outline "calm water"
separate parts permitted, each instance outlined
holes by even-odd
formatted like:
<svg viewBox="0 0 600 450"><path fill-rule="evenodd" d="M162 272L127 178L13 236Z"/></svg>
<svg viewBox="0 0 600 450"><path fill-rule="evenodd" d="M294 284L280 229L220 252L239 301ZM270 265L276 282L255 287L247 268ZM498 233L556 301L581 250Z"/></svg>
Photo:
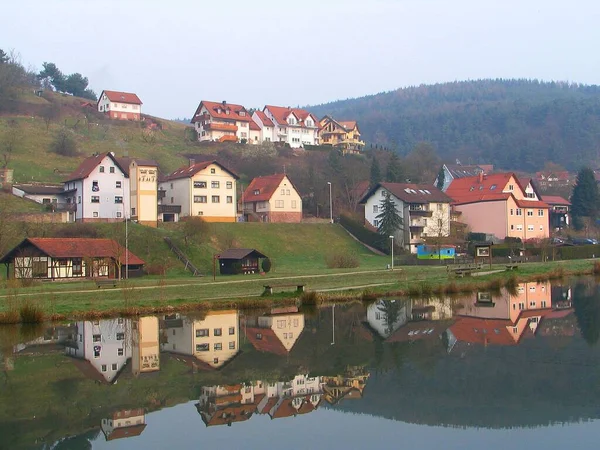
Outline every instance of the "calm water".
<svg viewBox="0 0 600 450"><path fill-rule="evenodd" d="M515 292L498 294L482 292L465 297L421 300L382 299L368 305L343 305L303 311L291 308L262 311L223 311L201 315L176 314L130 319L73 322L49 326L0 328L0 448L104 449L255 448L309 449L394 448L444 449L460 448L525 449L598 448L600 440L600 290L593 280L585 279L559 285L529 283L519 285Z"/></svg>

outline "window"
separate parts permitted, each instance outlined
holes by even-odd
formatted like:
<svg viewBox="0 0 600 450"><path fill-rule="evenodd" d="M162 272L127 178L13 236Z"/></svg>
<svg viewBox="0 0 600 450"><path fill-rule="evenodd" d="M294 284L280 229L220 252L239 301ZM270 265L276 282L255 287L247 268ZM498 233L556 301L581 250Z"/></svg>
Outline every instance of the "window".
<svg viewBox="0 0 600 450"><path fill-rule="evenodd" d="M510 229L513 230L514 230L514 226L515 225L511 224Z"/></svg>
<svg viewBox="0 0 600 450"><path fill-rule="evenodd" d="M121 196L115 196L115 204L122 204L123 202L123 197Z"/></svg>
<svg viewBox="0 0 600 450"><path fill-rule="evenodd" d="M288 195L290 195L290 190L288 189L286 189L286 195L290 196Z"/></svg>
<svg viewBox="0 0 600 450"><path fill-rule="evenodd" d="M216 169L215 168L211 168L211 174L215 174L216 173Z"/></svg>
<svg viewBox="0 0 600 450"><path fill-rule="evenodd" d="M285 195L285 189L281 189L281 195Z"/></svg>
<svg viewBox="0 0 600 450"><path fill-rule="evenodd" d="M516 208L516 215L518 216L522 216L522 209L518 208L517 210Z"/></svg>
<svg viewBox="0 0 600 450"><path fill-rule="evenodd" d="M197 329L196 332L196 337L208 337L209 335L209 329Z"/></svg>
<svg viewBox="0 0 600 450"><path fill-rule="evenodd" d="M105 171L105 170L104 166L99 166L99 171L100 173L104 173Z"/></svg>
<svg viewBox="0 0 600 450"><path fill-rule="evenodd" d="M544 215L544 211L543 209L539 209L538 211L538 215L539 217L543 217Z"/></svg>
<svg viewBox="0 0 600 450"><path fill-rule="evenodd" d="M111 367L112 370L115 371L117 370L117 364L115 363L113 363Z"/></svg>
<svg viewBox="0 0 600 450"><path fill-rule="evenodd" d="M194 203L207 203L207 196L194 196Z"/></svg>
<svg viewBox="0 0 600 450"><path fill-rule="evenodd" d="M542 308L546 308L546 301L544 300L541 301L541 306Z"/></svg>
<svg viewBox="0 0 600 450"><path fill-rule="evenodd" d="M219 351L222 350L222 343L215 343L214 345L214 349L215 351Z"/></svg>
<svg viewBox="0 0 600 450"><path fill-rule="evenodd" d="M199 352L209 351L209 347L210 347L208 343L204 343L202 344L197 344L196 347L196 351Z"/></svg>
<svg viewBox="0 0 600 450"><path fill-rule="evenodd" d="M115 173L115 169L114 166L112 166L109 168L109 172L111 173Z"/></svg>
<svg viewBox="0 0 600 450"><path fill-rule="evenodd" d="M81 196L78 196L78 203L81 204Z"/></svg>
<svg viewBox="0 0 600 450"><path fill-rule="evenodd" d="M256 333L256 339L258 340L262 340L262 334L260 333Z"/></svg>
<svg viewBox="0 0 600 450"><path fill-rule="evenodd" d="M509 192L510 191L513 191L514 189L514 185L510 184L508 187Z"/></svg>
<svg viewBox="0 0 600 450"><path fill-rule="evenodd" d="M218 181L212 181L211 184L211 188L220 188L220 182Z"/></svg>
<svg viewBox="0 0 600 450"><path fill-rule="evenodd" d="M527 211L527 216L533 216L534 214L533 210L529 209Z"/></svg>
<svg viewBox="0 0 600 450"><path fill-rule="evenodd" d="M277 320L277 328L280 329L285 328L286 324L286 321L284 320Z"/></svg>
<svg viewBox="0 0 600 450"><path fill-rule="evenodd" d="M275 208L283 208L284 206L284 201L282 200L276 200L275 203Z"/></svg>
<svg viewBox="0 0 600 450"><path fill-rule="evenodd" d="M229 327L229 335L234 335L235 333L235 327Z"/></svg>
<svg viewBox="0 0 600 450"><path fill-rule="evenodd" d="M123 356L124 354L124 350L123 348L119 348L118 351L118 356Z"/></svg>
<svg viewBox="0 0 600 450"><path fill-rule="evenodd" d="M101 367L101 371L103 372L107 372L107 365L103 364Z"/></svg>
<svg viewBox="0 0 600 450"><path fill-rule="evenodd" d="M379 209L378 205L373 205L373 213L379 213Z"/></svg>
<svg viewBox="0 0 600 450"><path fill-rule="evenodd" d="M99 213L97 212L93 212L93 216L94 218L98 218L99 217Z"/></svg>
<svg viewBox="0 0 600 450"><path fill-rule="evenodd" d="M226 188L228 189L232 189L233 185L234 184L230 181L227 181L226 184Z"/></svg>
<svg viewBox="0 0 600 450"><path fill-rule="evenodd" d="M374 219L373 221L373 225L374 227L378 227L379 225L379 221L378 219Z"/></svg>
<svg viewBox="0 0 600 450"><path fill-rule="evenodd" d="M296 209L297 207L297 202L296 200L292 200L291 203L291 207L292 209Z"/></svg>
<svg viewBox="0 0 600 450"><path fill-rule="evenodd" d="M534 225L528 225L528 231L534 231Z"/></svg>
<svg viewBox="0 0 600 450"><path fill-rule="evenodd" d="M117 333L116 338L118 340L124 340L124 333Z"/></svg>
<svg viewBox="0 0 600 450"><path fill-rule="evenodd" d="M122 186L122 182L120 181L116 181L116 188L120 189Z"/></svg>
<svg viewBox="0 0 600 450"><path fill-rule="evenodd" d="M173 183L170 183L170 189L173 189Z"/></svg>
<svg viewBox="0 0 600 450"><path fill-rule="evenodd" d="M122 214L121 212L117 212L116 215L117 218L122 218Z"/></svg>
<svg viewBox="0 0 600 450"><path fill-rule="evenodd" d="M219 359L218 358L214 358L213 361L214 364L218 364L219 363Z"/></svg>
<svg viewBox="0 0 600 450"><path fill-rule="evenodd" d="M442 219L438 219L438 228L442 229L441 228L443 227L443 221Z"/></svg>
<svg viewBox="0 0 600 450"><path fill-rule="evenodd" d="M92 196L91 199L91 203L100 203L100 197L98 196Z"/></svg>
<svg viewBox="0 0 600 450"><path fill-rule="evenodd" d="M293 325L294 327L298 327L299 325L299 321L298 319L294 319L293 321Z"/></svg>
<svg viewBox="0 0 600 450"><path fill-rule="evenodd" d="M207 182L205 181L194 181L194 188L206 188L207 186Z"/></svg>
<svg viewBox="0 0 600 450"><path fill-rule="evenodd" d="M220 196L216 195L218 196L213 195L212 198L212 203L220 203Z"/></svg>
<svg viewBox="0 0 600 450"><path fill-rule="evenodd" d="M173 204L174 202L174 197L170 197L170 203Z"/></svg>
<svg viewBox="0 0 600 450"><path fill-rule="evenodd" d="M517 231L522 231L523 229L522 224L521 226L520 224L516 226Z"/></svg>
<svg viewBox="0 0 600 450"><path fill-rule="evenodd" d="M136 216L136 210L135 208L131 208L131 214L132 216Z"/></svg>
<svg viewBox="0 0 600 450"><path fill-rule="evenodd" d="M443 205L441 204L437 204L437 209L438 211L442 211L443 209Z"/></svg>
<svg viewBox="0 0 600 450"><path fill-rule="evenodd" d="M222 334L222 329L220 328L215 328L214 331L214 336L221 336Z"/></svg>
<svg viewBox="0 0 600 450"><path fill-rule="evenodd" d="M253 191L253 195L258 195L260 194L260 190L257 189Z"/></svg>
<svg viewBox="0 0 600 450"><path fill-rule="evenodd" d="M101 335L99 334L94 334L93 336L93 340L94 344L96 342L101 342Z"/></svg>
<svg viewBox="0 0 600 450"><path fill-rule="evenodd" d="M230 341L229 344L229 348L230 350L234 350L235 348L235 341Z"/></svg>
<svg viewBox="0 0 600 450"><path fill-rule="evenodd" d="M51 203L51 199L49 198L43 198L43 199L42 203L45 204L49 204Z"/></svg>
<svg viewBox="0 0 600 450"><path fill-rule="evenodd" d="M233 203L233 197L231 196L227 196L226 198L226 202L229 204Z"/></svg>
<svg viewBox="0 0 600 450"><path fill-rule="evenodd" d="M540 225L539 229L541 230L539 231L543 231L543 225Z"/></svg>

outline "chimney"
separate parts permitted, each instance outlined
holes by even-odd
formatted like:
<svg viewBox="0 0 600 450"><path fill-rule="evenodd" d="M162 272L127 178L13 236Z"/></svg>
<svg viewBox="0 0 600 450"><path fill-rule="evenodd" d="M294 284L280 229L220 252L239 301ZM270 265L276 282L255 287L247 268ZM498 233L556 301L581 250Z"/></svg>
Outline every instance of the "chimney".
<svg viewBox="0 0 600 450"><path fill-rule="evenodd" d="M195 165L195 160L194 158L190 158L189 161L189 167L193 167L191 166Z"/></svg>
<svg viewBox="0 0 600 450"><path fill-rule="evenodd" d="M483 172L479 172L478 177L480 185L482 183L484 178L483 176Z"/></svg>
<svg viewBox="0 0 600 450"><path fill-rule="evenodd" d="M222 104L225 108L226 104L226 101L224 100L222 102Z"/></svg>

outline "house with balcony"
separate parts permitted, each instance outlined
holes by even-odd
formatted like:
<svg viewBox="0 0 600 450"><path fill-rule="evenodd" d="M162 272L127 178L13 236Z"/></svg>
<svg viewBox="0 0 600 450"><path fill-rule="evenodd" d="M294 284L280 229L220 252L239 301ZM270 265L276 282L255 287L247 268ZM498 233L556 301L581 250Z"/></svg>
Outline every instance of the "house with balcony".
<svg viewBox="0 0 600 450"><path fill-rule="evenodd" d="M104 90L100 95L97 104L98 111L103 113L112 119L121 120L133 120L137 121L141 120L142 109L142 102L136 94L124 92Z"/></svg>
<svg viewBox="0 0 600 450"><path fill-rule="evenodd" d="M164 221L171 221L166 218L174 219L176 215L183 217L200 217L207 222L237 222L237 201L236 196L238 175L228 168L216 161L205 161L196 163L192 160L189 165L178 169L164 178L159 184L160 210ZM165 206L179 206L178 211L166 212ZM168 217L164 214L174 214Z"/></svg>
<svg viewBox="0 0 600 450"><path fill-rule="evenodd" d="M305 145L317 145L319 141L318 131L319 129L319 124L318 120L315 116L304 109L266 105L263 109L262 113L273 123L273 141L284 143L293 148L299 148ZM259 127L262 122L264 127L264 122L259 120Z"/></svg>
<svg viewBox="0 0 600 450"><path fill-rule="evenodd" d="M195 128L200 142L235 142L258 143L258 137L260 134L257 124L253 122L251 115L242 105L227 103L226 101L216 102L202 100L196 110L191 121Z"/></svg>
<svg viewBox="0 0 600 450"><path fill-rule="evenodd" d="M363 197L359 203L364 205L365 223L375 228L379 228L382 201L389 194L402 221L402 228L394 233L396 244L404 247L412 253L416 253L418 245L425 243L425 239L431 237L441 238L450 236L450 206L451 198L434 186L429 184L395 183L382 182L372 187Z"/></svg>
<svg viewBox="0 0 600 450"><path fill-rule="evenodd" d="M543 195L541 200L549 205L549 217L551 229L558 230L569 226L570 222L570 211L571 203L562 197L558 196Z"/></svg>
<svg viewBox="0 0 600 450"><path fill-rule="evenodd" d="M487 175L482 173L476 176L454 179L445 193L452 198L452 205L455 210L460 213L460 221L468 226L472 232L491 234L498 239L509 237L519 238L525 241L531 239L541 239L549 237L549 205L542 201L535 190L528 185L524 187L514 173L507 172Z"/></svg>
<svg viewBox="0 0 600 450"><path fill-rule="evenodd" d="M365 143L361 139L361 135L356 121L338 121L329 116L325 116L320 120L319 141L321 145L329 145L345 153L359 153L364 147Z"/></svg>
<svg viewBox="0 0 600 450"><path fill-rule="evenodd" d="M297 223L301 222L302 218L302 200L296 188L288 176L284 173L254 178L245 190L243 197L243 211L245 220L250 222Z"/></svg>

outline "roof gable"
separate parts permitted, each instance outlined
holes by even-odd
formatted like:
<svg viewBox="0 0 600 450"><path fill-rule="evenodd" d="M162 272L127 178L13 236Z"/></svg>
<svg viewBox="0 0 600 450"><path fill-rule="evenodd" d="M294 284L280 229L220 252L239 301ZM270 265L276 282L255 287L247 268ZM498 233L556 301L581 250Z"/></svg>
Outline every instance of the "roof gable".
<svg viewBox="0 0 600 450"><path fill-rule="evenodd" d="M122 161L119 161L119 157L117 159L112 151L107 153L97 154L89 157L82 161L77 169L74 170L64 182L67 182L79 180L87 178L96 167L100 165L105 158L110 158L113 162L126 177L128 177L129 170L128 166L124 166Z"/></svg>
<svg viewBox="0 0 600 450"><path fill-rule="evenodd" d="M197 122L202 114L203 107L211 117L226 120L232 120L246 122L251 122L251 116L243 105L233 104L225 102L215 102L202 100L199 105L191 121L191 124Z"/></svg>
<svg viewBox="0 0 600 450"><path fill-rule="evenodd" d="M298 120L298 126L306 127L306 120L310 117L314 123L311 127L317 127L318 121L314 115L303 109L298 108L282 107L270 105L266 105L263 111L268 110L275 119L275 121L280 125L287 126L291 125L287 121L288 117L293 114Z"/></svg>
<svg viewBox="0 0 600 450"><path fill-rule="evenodd" d="M265 127L273 127L274 125L270 118L262 111L256 111L254 112L260 120Z"/></svg>
<svg viewBox="0 0 600 450"><path fill-rule="evenodd" d="M99 97L99 102L103 97L103 95L106 95L108 99L112 102L119 103L124 103L131 104L142 105L142 103L138 96L134 93L115 91L104 90Z"/></svg>
<svg viewBox="0 0 600 450"><path fill-rule="evenodd" d="M165 177L164 181L169 181L173 180L186 178L190 178L207 168L211 165L215 164L228 173L237 180L240 177L230 169L226 167L218 162L214 160L210 161L205 161L196 163L192 165L180 168L176 170L169 175Z"/></svg>
<svg viewBox="0 0 600 450"><path fill-rule="evenodd" d="M298 193L296 188L286 174L276 174L272 175L254 178L244 192L244 202L269 201L282 183L286 180L288 181L290 186Z"/></svg>
<svg viewBox="0 0 600 450"><path fill-rule="evenodd" d="M481 201L485 201L506 200L511 196L510 191L505 191L510 180L513 179L517 189L521 189L524 197L524 191L513 173L508 172L486 175L480 175L453 179L450 185L446 191L446 194L453 199L454 203L458 204L463 203L471 203Z"/></svg>

